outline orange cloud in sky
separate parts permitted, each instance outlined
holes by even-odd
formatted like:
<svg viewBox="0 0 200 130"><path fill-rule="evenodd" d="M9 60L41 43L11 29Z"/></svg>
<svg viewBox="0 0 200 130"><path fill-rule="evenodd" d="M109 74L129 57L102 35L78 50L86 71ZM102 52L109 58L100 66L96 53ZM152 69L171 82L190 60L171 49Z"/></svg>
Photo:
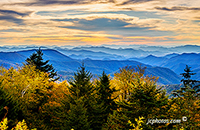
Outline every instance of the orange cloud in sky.
<svg viewBox="0 0 200 130"><path fill-rule="evenodd" d="M0 0L0 45L17 44L63 44L72 45L76 44L81 45L89 44L93 45L108 44L148 44L152 45L187 44L200 44L200 20L199 16L200 12L200 0L159 0L161 1L153 0L132 1L128 0L117 0L113 1L107 0L86 1L75 0L70 3L62 0L60 1L50 2L39 0Z"/></svg>

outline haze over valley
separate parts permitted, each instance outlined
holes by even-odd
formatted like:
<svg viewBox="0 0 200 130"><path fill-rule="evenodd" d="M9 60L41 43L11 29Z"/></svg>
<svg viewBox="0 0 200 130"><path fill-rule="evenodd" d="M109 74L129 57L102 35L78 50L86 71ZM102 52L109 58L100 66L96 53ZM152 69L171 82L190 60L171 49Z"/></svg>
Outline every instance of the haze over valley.
<svg viewBox="0 0 200 130"><path fill-rule="evenodd" d="M6 67L20 65L33 53L40 47L44 54L44 60L50 60L49 63L53 65L58 73L62 78L59 80L69 79L77 69L83 62L88 70L91 71L94 76L98 76L104 71L112 77L114 73L118 72L120 68L127 66L131 66L135 67L138 65L140 65L147 68L145 72L146 75L159 77L158 84L163 85L176 84L180 84L181 76L179 74L183 72L186 65L189 65L196 74L193 78L199 80L200 70L200 46L192 45L180 46L172 47L150 46L137 46L139 45L131 46L115 46L117 45L109 46L74 46L39 46L34 45L30 46L0 46L0 64Z"/></svg>

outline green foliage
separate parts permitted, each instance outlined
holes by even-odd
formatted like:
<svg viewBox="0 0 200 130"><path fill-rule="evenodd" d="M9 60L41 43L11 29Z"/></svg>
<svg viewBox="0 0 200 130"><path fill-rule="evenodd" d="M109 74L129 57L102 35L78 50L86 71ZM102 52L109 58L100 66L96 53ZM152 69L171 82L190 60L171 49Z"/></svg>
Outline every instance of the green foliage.
<svg viewBox="0 0 200 130"><path fill-rule="evenodd" d="M22 112L19 108L19 104L18 103L8 92L4 91L3 87L4 86L0 87L0 118L1 120L4 116L4 119L6 115L10 120L8 126L9 124L9 128L12 128L10 127L14 126L15 122L18 120L22 120L23 118ZM0 83L2 86L2 80Z"/></svg>
<svg viewBox="0 0 200 130"><path fill-rule="evenodd" d="M82 65L77 72L78 73L74 73L74 79L70 81L69 82L70 85L68 89L71 94L72 95L69 95L72 100L71 100L73 103L73 99L76 98L85 97L87 99L91 98L91 94L93 93L94 89L94 88L91 82L90 81L92 77L92 74L90 72L86 71L84 65Z"/></svg>
<svg viewBox="0 0 200 130"><path fill-rule="evenodd" d="M101 77L97 80L92 82L92 74L86 70L83 64L74 75L74 79L70 81L56 82L49 81L49 75L45 72L41 71L34 66L30 65L25 65L16 69L12 68L8 69L2 68L0 70L0 117L2 120L0 129L11 129L16 125L15 129L31 129L35 128L43 130L67 130L76 129L113 130L118 130L141 129L149 130L154 129L191 129L199 129L200 125L200 102L196 93L199 93L194 88L197 84L192 84L192 80L187 78L183 80L186 86L191 88L177 91L178 97L168 98L165 91L160 88L156 85L157 78L150 76L144 76L145 69L139 66L137 68L127 67L120 69L120 72L116 73L113 79L109 79L109 76L103 72ZM183 115L187 117L187 121L176 124L161 124L155 123L151 125L146 124L148 119L182 119ZM187 74L192 72L190 71L186 71ZM139 119L144 116L143 120ZM10 121L6 121L7 117ZM195 91L188 91L192 89Z"/></svg>
<svg viewBox="0 0 200 130"><path fill-rule="evenodd" d="M102 119L105 124L107 122L107 118L109 114L112 114L113 110L116 110L117 109L117 105L114 101L114 98L112 98L113 93L116 92L115 88L111 88L110 83L109 77L104 73L106 72L103 72L101 78L100 76L100 81L97 81L97 100L99 104L102 104L103 109L104 109L106 110L102 113L100 113L103 117L103 119Z"/></svg>
<svg viewBox="0 0 200 130"><path fill-rule="evenodd" d="M121 68L121 73L117 73L117 77L120 82L119 82L121 87L123 87L121 93L119 93L119 98L118 103L122 108L121 110L125 113L126 113L128 117L131 117L131 119L137 118L141 116L145 117L146 119L152 117L153 115L156 116L154 110L155 110L166 104L167 104L167 97L165 96L165 92L160 88L156 88L156 79L157 78L153 77L144 76L144 72L145 68L141 68L139 65L136 69L130 67L126 67L122 69ZM127 74L131 77L124 77L125 74ZM135 71L138 70L140 71Z"/></svg>
<svg viewBox="0 0 200 130"><path fill-rule="evenodd" d="M3 102L0 109L3 116L4 113L5 115L5 109L4 111L3 107L7 106L9 111L7 116L10 120L9 123L12 123L11 126L13 126L13 123L16 122L16 120L20 120L25 119L27 122L30 128L47 129L48 129L56 125L53 123L48 123L48 124L45 122L49 122L52 118L52 116L48 116L44 113L50 113L51 109L47 109L49 105L47 104L51 104L55 99L54 97L53 99L53 92L55 92L56 83L49 81L49 78L47 74L36 69L35 70L35 66L30 66L26 65L21 68L15 69L11 68L7 70L8 69L1 69L0 76L1 85L0 83L1 101ZM55 112L60 109L55 109L54 108ZM53 116L57 116L57 113L56 115Z"/></svg>
<svg viewBox="0 0 200 130"><path fill-rule="evenodd" d="M187 64L185 70L184 68L185 73L180 74L185 78L180 81L182 81L184 86L179 89L181 90L176 90L171 93L175 96L182 97L184 97L199 98L200 96L200 81L190 79L192 75L195 75L195 73L191 73L193 72L189 69L192 67L188 67Z"/></svg>
<svg viewBox="0 0 200 130"><path fill-rule="evenodd" d="M39 71L50 73L49 75L49 79L50 77L52 81L55 81L59 79L59 77L55 79L53 79L55 75L56 76L57 76L57 72L55 72L55 70L52 65L48 64L49 60L45 61L44 62L42 57L43 55L41 48L40 50L40 47L38 51L37 49L35 54L34 52L30 57L26 59L26 63L27 61L26 65L32 65L36 66L36 69L41 70Z"/></svg>
<svg viewBox="0 0 200 130"><path fill-rule="evenodd" d="M112 114L109 114L108 119L106 124L104 125L103 130L126 130L130 128L131 128L129 124L127 123L130 118L129 118L124 114L118 110L114 110Z"/></svg>
<svg viewBox="0 0 200 130"><path fill-rule="evenodd" d="M75 100L73 104L71 102L70 105L70 109L68 113L67 121L68 127L69 125L71 129L72 128L76 130L88 130L90 129L91 121L90 123L88 119L88 115L87 108L85 106L84 97L82 97L80 98L76 100Z"/></svg>
<svg viewBox="0 0 200 130"><path fill-rule="evenodd" d="M105 121L106 116L106 109L107 107L104 103L100 102L100 100L96 98L98 94L100 94L96 89L95 91L95 87L91 82L92 75L90 72L86 71L84 65L82 65L77 72L77 73L74 74L74 79L69 82L70 86L68 87L69 91L70 94L68 95L67 102L71 103L70 104L69 115L70 118L70 115L74 115L76 121L72 121L75 122L80 122L80 124L84 124L81 122L87 119L87 123L88 122L90 123L86 125L91 129L97 129L95 130L101 129L102 125ZM77 111L76 107L79 107L79 111ZM84 114L81 115L80 113L85 113L86 114L84 117ZM78 102L81 104L77 105L77 103Z"/></svg>
<svg viewBox="0 0 200 130"><path fill-rule="evenodd" d="M187 118L187 122L184 122L183 126L185 127L183 128L191 128L195 129L200 127L200 114L199 116L200 110L200 102L199 98L200 94L200 90L199 85L200 87L200 81L193 80L192 81L191 76L196 74L190 70L191 67L188 67L187 64L185 70L184 68L185 73L182 73L183 79L180 81L182 81L184 86L182 87L178 90L173 91L172 93L174 97L173 99L174 103L173 105L175 105L177 110L178 111L173 112L171 112L177 116L186 116Z"/></svg>

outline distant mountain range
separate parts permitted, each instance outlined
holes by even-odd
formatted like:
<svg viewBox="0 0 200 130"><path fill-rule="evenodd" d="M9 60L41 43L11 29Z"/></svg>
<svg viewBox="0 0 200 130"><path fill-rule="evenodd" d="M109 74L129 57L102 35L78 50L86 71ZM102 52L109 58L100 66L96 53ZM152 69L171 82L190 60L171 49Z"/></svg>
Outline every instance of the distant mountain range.
<svg viewBox="0 0 200 130"><path fill-rule="evenodd" d="M77 47L67 46L39 46L42 48L44 55L44 60L50 60L50 62L56 69L61 76L62 74L62 79L70 78L73 74L84 61L86 69L90 70L94 75L100 75L104 71L112 76L120 70L118 69L128 65L135 67L138 65L146 66L147 67L145 75L159 76L159 84L180 84L181 76L180 78L180 73L183 73L186 65L189 65L196 74L192 78L200 80L200 46L192 45L181 46L173 47L151 46L132 46L122 47L115 45L108 46L81 46ZM0 64L6 67L14 66L16 64L22 65L22 62L25 62L26 58L28 57L40 47L38 46L0 46Z"/></svg>
<svg viewBox="0 0 200 130"><path fill-rule="evenodd" d="M189 53L200 53L200 46L194 45L190 45L171 47L155 46L139 45L135 45L123 46L115 45L95 46L76 46L78 47L72 46L46 46L26 45L22 45L20 46L0 46L0 51L6 52L10 52L26 50L37 49L40 47L43 49L51 49L56 50L62 53L75 59L84 59L89 58L95 60L101 60L105 59L112 60L126 60L132 58L137 58L146 57L150 55L153 55L158 57L162 57L166 55L170 54L169 56L174 53L176 54Z"/></svg>
<svg viewBox="0 0 200 130"><path fill-rule="evenodd" d="M189 65L194 72L198 73L200 69L200 53L184 53L182 54L175 54L167 55L163 57L158 57L151 55L148 56L144 58L131 58L130 60L141 62L141 63L150 65L155 66L164 67L168 68L172 70L177 74L179 74L183 73L186 66L187 65ZM195 75L192 77L200 81L200 77L196 75Z"/></svg>
<svg viewBox="0 0 200 130"><path fill-rule="evenodd" d="M128 65L131 66L135 67L138 65L145 66L147 67L145 75L149 75L158 76L160 77L159 82L161 84L176 84L180 82L180 76L179 76L171 70L167 68L161 67L153 67L150 65L145 64L137 61L125 60L93 60L88 58L83 60L81 60L73 59L63 54L56 50L48 49L43 49L44 56L43 54L44 61L45 60L50 60L50 62L62 76L67 76L65 75L66 73L69 77L72 76L73 72L75 72L82 63L83 62L88 70L92 72L95 75L99 75L104 71L112 76L114 76L112 75L120 70L118 69ZM30 56L30 55L37 50L33 49L32 50L28 50L12 52L1 52L0 55L0 63L4 66L9 67L15 65L15 64L22 65L22 62L25 62L26 58ZM169 80L168 77L169 74L173 75Z"/></svg>

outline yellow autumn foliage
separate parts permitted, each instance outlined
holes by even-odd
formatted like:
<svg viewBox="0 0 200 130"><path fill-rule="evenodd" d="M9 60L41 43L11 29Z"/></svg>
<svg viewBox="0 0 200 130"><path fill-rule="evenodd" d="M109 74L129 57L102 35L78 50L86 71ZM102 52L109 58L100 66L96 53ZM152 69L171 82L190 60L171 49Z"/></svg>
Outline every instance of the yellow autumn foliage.
<svg viewBox="0 0 200 130"><path fill-rule="evenodd" d="M155 85L158 78L150 76L144 76L144 74L145 68L143 68L140 66L139 66L135 68L130 67L126 66L125 68L120 69L120 72L114 74L114 78L112 79L110 83L111 83L111 88L116 88L114 89L119 90L112 96L115 97L119 97L115 99L117 100L115 101L122 101L127 99L131 94L131 90L135 88L136 87L140 87L144 89L148 89L149 87L150 86Z"/></svg>
<svg viewBox="0 0 200 130"><path fill-rule="evenodd" d="M24 67L19 67L15 69L12 67L9 69L1 68L0 71L0 78L1 86L0 84L1 90L2 88L4 92L9 94L12 98L14 100L18 103L18 107L23 111L23 115L27 116L26 117L26 121L30 124L31 129L33 126L37 126L43 128L43 120L42 118L47 118L45 114L54 111L58 108L62 107L62 100L64 100L66 95L68 94L68 83L65 81L58 83L49 80L48 74L35 69L35 66L27 65L22 66ZM41 121L37 120L38 117L42 117L40 120ZM48 119L48 120L52 120L51 119L52 114Z"/></svg>
<svg viewBox="0 0 200 130"><path fill-rule="evenodd" d="M7 130L8 126L7 127L8 121L6 117L4 120L0 122L0 130Z"/></svg>
<svg viewBox="0 0 200 130"><path fill-rule="evenodd" d="M128 129L131 130L143 130L142 125L142 123L144 123L143 119L145 118L143 117L139 117L139 119L135 118L136 124L137 125L133 124L129 119L128 124L133 127L135 128L133 129Z"/></svg>
<svg viewBox="0 0 200 130"><path fill-rule="evenodd" d="M18 104L23 114L25 120L20 121L12 130L28 130L28 128L48 129L50 128L54 129L59 129L61 128L60 124L66 123L67 114L69 111L67 107L67 97L70 93L67 86L69 86L68 81L58 82L53 82L49 80L48 74L35 69L35 66L25 65L21 67L6 69L2 67L0 69L0 75L1 89L15 100ZM156 84L157 78L155 77L144 76L144 70L139 67L134 69L126 67L122 69L121 68L119 73L115 73L113 78L110 82L110 87L119 90L112 95L113 98L117 97L114 101L119 102L125 101L127 104L131 103L127 100L132 94L136 93L136 88L144 90L144 93L152 90L148 96L158 101L163 102L159 99L164 99L162 94L158 93L156 94L155 90L151 88L156 88ZM156 118L177 119L181 119L181 117L188 113L191 116L190 121L196 123L194 128L200 127L200 110L199 112L200 104L199 99L195 100L188 101L184 98L177 98L177 100L173 100L167 97L167 105L161 105L158 107L152 107L151 114L150 112L144 119L153 118L156 116ZM139 117L139 119L135 119L136 123L137 124L133 124L130 120L134 120L135 116L132 118L123 119L127 122L136 129L142 129L141 123L144 123L143 119ZM138 110L142 110L147 109L147 113L149 112L149 108L145 108L145 105L133 105L132 109L137 110L134 114L138 116L144 116L142 115L137 115L137 114ZM6 117L0 124L0 130L4 130L8 129L8 121ZM166 124L160 125L154 128L161 129L167 128L172 124ZM174 124L172 128L183 129L180 124ZM108 126L112 126L115 130L115 125L120 127L124 125L115 123L117 124L108 124ZM122 110L126 110L122 107L118 107L117 111L119 114ZM141 99L134 99L134 102L138 103ZM96 86L97 79L95 79L93 85ZM120 118L121 115L112 117ZM189 102L191 107L189 109L188 107ZM182 126L187 127L187 124ZM65 100L65 103L62 102Z"/></svg>
<svg viewBox="0 0 200 130"><path fill-rule="evenodd" d="M22 120L22 121L23 122L19 121L16 126L11 129L12 130L29 130L27 125L25 121L26 120ZM7 123L8 125L8 120L6 117L4 120L0 122L0 130L7 130L8 128ZM30 129L33 130L37 130L35 127L34 129Z"/></svg>

